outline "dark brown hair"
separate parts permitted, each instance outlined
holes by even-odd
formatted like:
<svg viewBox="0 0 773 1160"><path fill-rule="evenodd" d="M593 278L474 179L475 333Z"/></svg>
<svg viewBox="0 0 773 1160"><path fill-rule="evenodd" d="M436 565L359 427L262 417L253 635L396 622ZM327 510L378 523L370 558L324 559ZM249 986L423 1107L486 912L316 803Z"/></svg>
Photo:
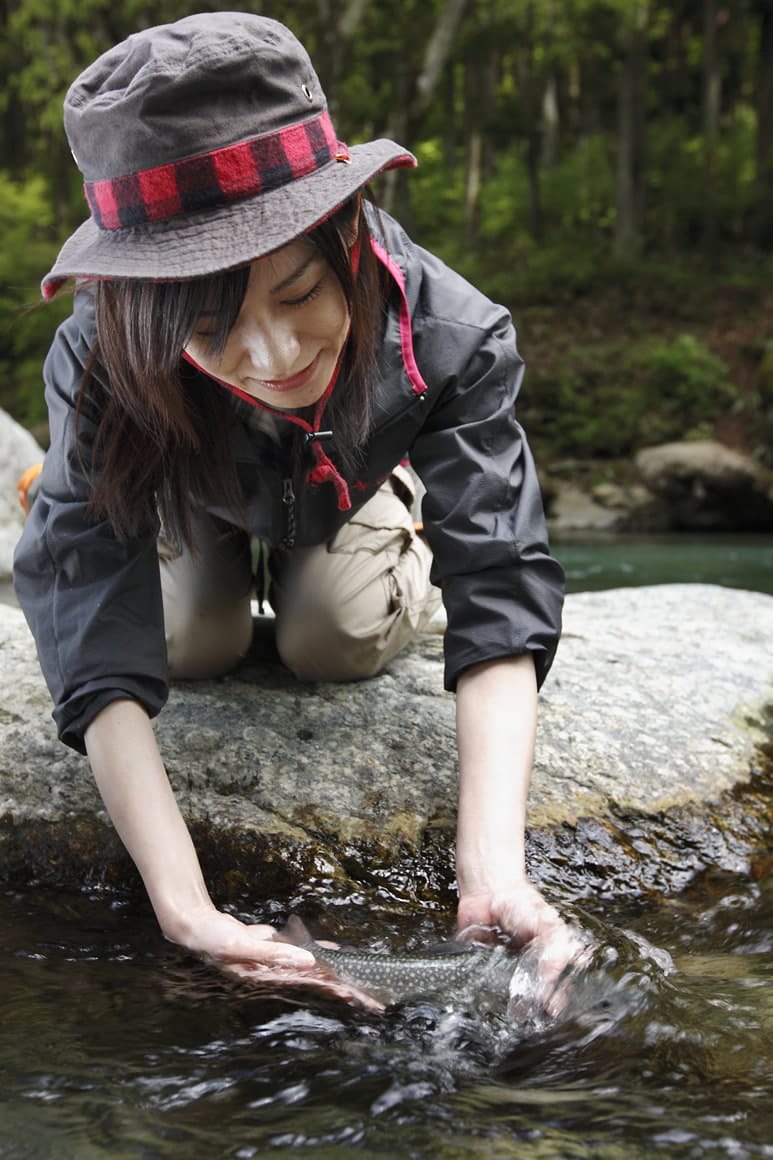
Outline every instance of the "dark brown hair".
<svg viewBox="0 0 773 1160"><path fill-rule="evenodd" d="M177 541L191 543L191 505L214 494L239 511L243 500L227 438L228 421L234 405L231 394L182 362L181 353L203 311L217 311L211 349L221 352L242 305L250 266L212 276L167 284L128 279L94 283L97 337L93 359L81 383L77 406L79 416L89 413L93 402L101 412L93 444L90 507L95 518L107 518L119 538L132 537L160 515L167 532ZM323 426L335 431L335 454L344 470L354 470L370 426L372 388L378 344L381 337L386 289L373 249L361 199L358 195L307 236L322 254L340 284L352 320L338 383L327 405ZM358 272L352 270L350 246L355 234L361 243ZM102 377L110 388L99 385Z"/></svg>

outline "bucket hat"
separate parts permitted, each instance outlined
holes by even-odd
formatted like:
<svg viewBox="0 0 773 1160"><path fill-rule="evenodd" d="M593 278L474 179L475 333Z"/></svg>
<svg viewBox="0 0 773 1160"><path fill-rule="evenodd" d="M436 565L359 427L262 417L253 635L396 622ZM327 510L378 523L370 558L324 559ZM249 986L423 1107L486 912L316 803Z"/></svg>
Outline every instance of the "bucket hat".
<svg viewBox="0 0 773 1160"><path fill-rule="evenodd" d="M304 48L290 30L277 21L254 14L221 12L195 15L133 34L93 62L70 86L64 102L64 126L71 149L82 175L91 216L65 242L54 265L41 284L44 297L50 298L68 278L182 280L231 269L268 254L316 227L380 172L393 167L416 165L415 157L395 142L383 139L348 147L337 139L322 87Z"/></svg>

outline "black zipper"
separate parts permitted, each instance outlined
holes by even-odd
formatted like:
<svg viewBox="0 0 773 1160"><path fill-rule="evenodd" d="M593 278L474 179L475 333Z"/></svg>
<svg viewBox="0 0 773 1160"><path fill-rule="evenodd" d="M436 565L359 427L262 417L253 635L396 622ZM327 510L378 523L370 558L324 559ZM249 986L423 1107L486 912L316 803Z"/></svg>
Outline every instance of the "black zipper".
<svg viewBox="0 0 773 1160"><path fill-rule="evenodd" d="M282 481L282 502L285 507L285 533L281 542L282 548L294 548L296 540L296 498L292 478L286 476Z"/></svg>

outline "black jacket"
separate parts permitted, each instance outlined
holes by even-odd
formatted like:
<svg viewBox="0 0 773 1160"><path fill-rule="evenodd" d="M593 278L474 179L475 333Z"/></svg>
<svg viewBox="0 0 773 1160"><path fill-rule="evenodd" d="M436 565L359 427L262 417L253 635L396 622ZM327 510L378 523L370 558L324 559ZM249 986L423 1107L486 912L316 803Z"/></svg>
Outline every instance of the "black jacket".
<svg viewBox="0 0 773 1160"><path fill-rule="evenodd" d="M427 489L421 513L434 558L432 580L441 587L449 620L444 642L446 688L453 689L462 670L484 660L532 652L540 685L550 667L560 632L563 580L561 569L549 554L539 486L528 444L514 412L523 371L510 316L405 235L386 214L373 224L375 250L395 282L380 356L373 425L361 478L348 480L353 509L340 513L331 483L296 488L291 507L292 538L299 546L325 542L406 455ZM86 292L76 294L73 313L58 329L44 367L51 436L39 490L15 554L15 590L36 640L41 666L54 701L54 714L62 741L83 752L83 731L107 702L120 697L135 698L154 716L166 701L168 682L155 528L135 540L117 541L106 522L95 523L86 516L87 485L75 453L74 400L94 335L93 302ZM232 398L231 443L245 496L248 531L273 545L287 539L289 510L285 475L267 436L251 421L251 405ZM87 447L91 431L82 417L80 435ZM225 519L233 515L215 502L211 510Z"/></svg>

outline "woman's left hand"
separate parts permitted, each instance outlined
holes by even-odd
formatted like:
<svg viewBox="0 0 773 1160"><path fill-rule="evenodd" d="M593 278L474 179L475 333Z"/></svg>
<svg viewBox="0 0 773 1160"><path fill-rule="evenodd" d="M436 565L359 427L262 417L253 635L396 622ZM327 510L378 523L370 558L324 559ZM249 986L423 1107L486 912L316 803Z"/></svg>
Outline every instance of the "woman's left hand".
<svg viewBox="0 0 773 1160"><path fill-rule="evenodd" d="M510 940L514 948L527 954L534 973L538 992L535 997L552 1013L557 1013L562 1005L555 989L568 966L583 964L589 950L576 930L569 925L531 882L523 879L508 889L498 892L481 891L461 894L456 922L461 936L475 937L475 927L495 928Z"/></svg>

